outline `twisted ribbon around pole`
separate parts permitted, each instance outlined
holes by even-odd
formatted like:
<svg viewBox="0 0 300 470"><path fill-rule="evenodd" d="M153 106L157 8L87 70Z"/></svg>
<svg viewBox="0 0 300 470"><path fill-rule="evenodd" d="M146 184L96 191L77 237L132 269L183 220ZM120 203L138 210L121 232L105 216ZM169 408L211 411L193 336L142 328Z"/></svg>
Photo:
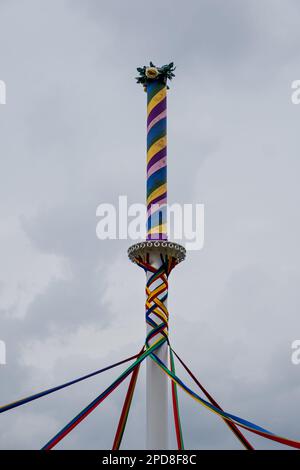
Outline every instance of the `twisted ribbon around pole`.
<svg viewBox="0 0 300 470"><path fill-rule="evenodd" d="M149 332L146 338L146 347L149 347L151 340L156 337L163 339L169 343L168 334L168 312L164 303L167 298L168 292L168 276L176 264L176 259L171 257L161 255L161 267L155 268L149 261L149 255L147 260L140 257L135 260L146 272L152 272L147 282L146 289L147 298L146 303L146 321L152 328ZM236 426L240 427L271 440L273 440L292 447L300 449L300 442L277 436L269 431L251 422L229 413L223 411L206 391L206 395L210 402L205 400L187 386L176 374L174 368L170 370L154 352L149 355L170 379L176 386L180 386L184 391L201 404L224 419L234 433L247 449L253 449L251 445ZM179 447L183 444L180 440L179 427L179 414L174 406L174 419L178 427L176 431ZM200 390L204 391L203 386Z"/></svg>

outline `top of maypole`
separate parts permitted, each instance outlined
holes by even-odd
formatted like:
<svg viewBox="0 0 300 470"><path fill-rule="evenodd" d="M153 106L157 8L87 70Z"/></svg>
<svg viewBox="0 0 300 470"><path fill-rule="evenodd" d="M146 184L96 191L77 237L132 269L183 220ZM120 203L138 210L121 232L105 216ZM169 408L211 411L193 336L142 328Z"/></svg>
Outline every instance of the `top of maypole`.
<svg viewBox="0 0 300 470"><path fill-rule="evenodd" d="M175 67L173 62L159 67L150 61L149 66L137 67L138 75L136 78L137 83L142 85L147 94L147 181L146 185L147 215L147 236L145 241L137 243L129 248L128 253L129 257L133 262L137 263L142 259L147 259L153 255L172 259L177 264L185 259L185 248L176 243L168 241L167 206L167 96L168 81L172 80L175 76Z"/></svg>
<svg viewBox="0 0 300 470"><path fill-rule="evenodd" d="M172 80L175 76L174 72L176 68L173 62L167 64L160 67L155 66L151 60L148 66L138 67L137 70L140 75L136 77L137 83L143 84L144 91L148 90L147 89L147 85L152 82L150 81L156 80L166 85L168 80Z"/></svg>

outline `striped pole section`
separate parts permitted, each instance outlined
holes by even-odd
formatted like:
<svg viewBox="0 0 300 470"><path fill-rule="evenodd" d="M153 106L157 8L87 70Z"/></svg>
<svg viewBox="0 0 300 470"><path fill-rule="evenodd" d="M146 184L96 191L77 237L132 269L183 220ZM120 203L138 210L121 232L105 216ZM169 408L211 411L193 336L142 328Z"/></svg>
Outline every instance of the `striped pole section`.
<svg viewBox="0 0 300 470"><path fill-rule="evenodd" d="M167 88L166 84L159 80L153 80L147 82L147 240L167 240Z"/></svg>

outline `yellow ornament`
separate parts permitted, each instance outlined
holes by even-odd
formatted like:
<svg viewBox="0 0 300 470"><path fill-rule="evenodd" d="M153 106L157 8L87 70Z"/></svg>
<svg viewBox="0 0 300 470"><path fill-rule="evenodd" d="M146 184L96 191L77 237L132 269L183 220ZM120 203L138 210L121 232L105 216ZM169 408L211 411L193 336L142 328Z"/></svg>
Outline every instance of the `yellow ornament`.
<svg viewBox="0 0 300 470"><path fill-rule="evenodd" d="M147 78L151 79L155 79L158 75L159 73L157 68L155 67L150 67L146 68L146 74Z"/></svg>

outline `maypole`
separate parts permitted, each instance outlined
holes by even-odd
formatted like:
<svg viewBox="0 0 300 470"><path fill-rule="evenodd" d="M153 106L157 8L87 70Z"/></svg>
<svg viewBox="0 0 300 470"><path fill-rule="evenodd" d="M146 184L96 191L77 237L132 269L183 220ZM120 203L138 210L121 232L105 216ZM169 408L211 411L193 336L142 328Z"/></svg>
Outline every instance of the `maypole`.
<svg viewBox="0 0 300 470"><path fill-rule="evenodd" d="M149 67L138 68L139 76L136 81L142 84L147 94L147 238L145 242L136 244L128 249L129 259L145 269L146 277L146 348L150 347L158 341L163 339L164 341L156 352L156 355L164 365L168 367L168 312L167 308L168 286L168 277L172 269L185 258L185 250L182 246L168 241L167 226L167 87L167 79L171 80L174 76L174 68L173 63L160 67L156 67L151 62ZM148 449L168 449L168 378L152 358L148 356L146 375L146 407L147 419L146 444Z"/></svg>
<svg viewBox="0 0 300 470"><path fill-rule="evenodd" d="M168 386L167 379L171 380L174 421L178 450L183 450L184 446L179 411L177 391L178 386L198 403L221 418L246 449L252 450L253 446L242 433L241 428L265 438L300 450L300 442L280 436L250 421L223 410L217 402L195 376L172 347L168 338L168 311L167 307L168 287L168 277L174 267L185 258L186 251L182 246L168 241L167 232L167 144L166 109L167 81L174 77L173 63L157 68L150 61L150 67L139 68L138 83L142 83L147 94L147 235L145 242L138 243L129 248L128 253L130 260L143 268L146 274L146 341L139 353L96 371L62 384L39 392L0 407L0 414L41 398L131 361L134 360L106 389L97 396L42 447L43 451L52 449L85 419L130 376L131 376L113 443L113 450L120 449L132 401L141 363L145 360L147 364L147 449L163 450L168 448ZM175 369L175 356L206 398L202 397L177 376Z"/></svg>

